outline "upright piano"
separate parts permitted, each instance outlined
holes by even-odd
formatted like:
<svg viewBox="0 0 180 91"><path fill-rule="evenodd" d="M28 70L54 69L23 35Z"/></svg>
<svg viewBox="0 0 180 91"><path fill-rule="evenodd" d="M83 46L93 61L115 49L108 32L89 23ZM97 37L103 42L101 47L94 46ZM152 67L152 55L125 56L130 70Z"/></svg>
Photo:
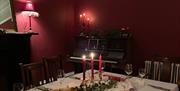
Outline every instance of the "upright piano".
<svg viewBox="0 0 180 91"><path fill-rule="evenodd" d="M94 59L95 67L96 69L98 66L99 57L100 53L102 55L102 59L103 63L106 67L105 66L105 70L111 70L109 71L118 70L122 69L124 64L128 62L131 62L131 44L132 34L129 32L125 30L123 30L119 32L118 36L107 37L101 36L102 37L92 36L77 36L75 39L76 46L73 52L70 56L69 58L70 60L74 65L75 71L76 73L81 72L82 72L82 63L81 65L82 59L82 55L86 55L87 59L86 58L87 66L90 60L90 54L92 51L95 55Z"/></svg>

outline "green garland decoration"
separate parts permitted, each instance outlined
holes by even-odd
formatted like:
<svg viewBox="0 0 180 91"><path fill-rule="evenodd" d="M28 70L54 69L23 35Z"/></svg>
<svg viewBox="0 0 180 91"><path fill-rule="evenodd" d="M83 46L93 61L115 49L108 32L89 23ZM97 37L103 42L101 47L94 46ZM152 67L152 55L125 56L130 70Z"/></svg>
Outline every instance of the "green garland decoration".
<svg viewBox="0 0 180 91"><path fill-rule="evenodd" d="M73 90L74 91L105 91L107 89L113 88L117 87L117 81L113 80L108 80L103 82L101 81L97 82L99 83L94 83L91 85L81 85L80 87L76 87L72 88Z"/></svg>

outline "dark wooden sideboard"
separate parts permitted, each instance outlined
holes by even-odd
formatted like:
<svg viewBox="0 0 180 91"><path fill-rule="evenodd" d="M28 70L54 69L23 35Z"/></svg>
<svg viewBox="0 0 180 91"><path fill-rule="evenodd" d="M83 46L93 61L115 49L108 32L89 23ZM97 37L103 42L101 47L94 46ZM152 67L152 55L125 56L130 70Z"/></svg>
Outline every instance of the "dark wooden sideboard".
<svg viewBox="0 0 180 91"><path fill-rule="evenodd" d="M21 75L19 65L19 63L29 63L30 61L31 50L30 43L30 38L32 35L36 35L39 33L20 33L16 32L18 33L4 33L0 34L0 91L12 91L12 87L13 83L20 82L21 82Z"/></svg>
<svg viewBox="0 0 180 91"><path fill-rule="evenodd" d="M84 54L88 57L87 61L90 61L89 56L89 55L91 52L95 53L96 57L95 55L95 66L97 64L98 66L98 62L96 62L97 60L98 61L99 54L101 53L103 58L103 63L104 61L105 65L110 66L106 69L113 71L122 69L123 65L126 63L131 62L131 52L132 34L127 31L123 30L125 31L120 31L118 35L117 33L117 36L109 36L105 37L103 36L99 37L95 36L79 36L75 38L76 47L75 48L73 53L70 57L70 61L74 63L75 68L75 72L77 72L77 73L82 71L82 64L80 64L82 61L82 55Z"/></svg>

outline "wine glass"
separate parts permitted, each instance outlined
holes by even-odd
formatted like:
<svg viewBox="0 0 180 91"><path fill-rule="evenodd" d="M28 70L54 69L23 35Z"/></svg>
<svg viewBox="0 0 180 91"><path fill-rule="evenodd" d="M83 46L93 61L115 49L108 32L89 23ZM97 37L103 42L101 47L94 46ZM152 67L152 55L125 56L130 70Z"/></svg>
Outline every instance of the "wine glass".
<svg viewBox="0 0 180 91"><path fill-rule="evenodd" d="M142 80L143 78L146 74L146 73L144 68L140 68L139 71L139 75L141 78Z"/></svg>
<svg viewBox="0 0 180 91"><path fill-rule="evenodd" d="M129 78L130 73L131 75L133 71L132 64L126 64L125 69L125 71Z"/></svg>
<svg viewBox="0 0 180 91"><path fill-rule="evenodd" d="M61 70L59 69L57 70L58 76L56 77L61 78L62 77Z"/></svg>
<svg viewBox="0 0 180 91"><path fill-rule="evenodd" d="M104 71L106 66L106 64L104 63L102 63L102 71Z"/></svg>
<svg viewBox="0 0 180 91"><path fill-rule="evenodd" d="M24 91L24 85L22 83L18 82L19 83L14 83L13 86L13 91Z"/></svg>

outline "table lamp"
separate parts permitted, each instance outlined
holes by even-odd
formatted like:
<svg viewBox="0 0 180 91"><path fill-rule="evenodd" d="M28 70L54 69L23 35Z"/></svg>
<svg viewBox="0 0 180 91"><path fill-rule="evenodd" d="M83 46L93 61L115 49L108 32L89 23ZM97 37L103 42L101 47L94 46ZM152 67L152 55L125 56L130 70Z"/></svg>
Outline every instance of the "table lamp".
<svg viewBox="0 0 180 91"><path fill-rule="evenodd" d="M35 11L34 12L34 7L31 1L27 1L25 6L25 10L21 12L23 13L21 14L28 16L29 18L29 32L32 32L31 19L31 17L38 17L39 15L39 13Z"/></svg>

